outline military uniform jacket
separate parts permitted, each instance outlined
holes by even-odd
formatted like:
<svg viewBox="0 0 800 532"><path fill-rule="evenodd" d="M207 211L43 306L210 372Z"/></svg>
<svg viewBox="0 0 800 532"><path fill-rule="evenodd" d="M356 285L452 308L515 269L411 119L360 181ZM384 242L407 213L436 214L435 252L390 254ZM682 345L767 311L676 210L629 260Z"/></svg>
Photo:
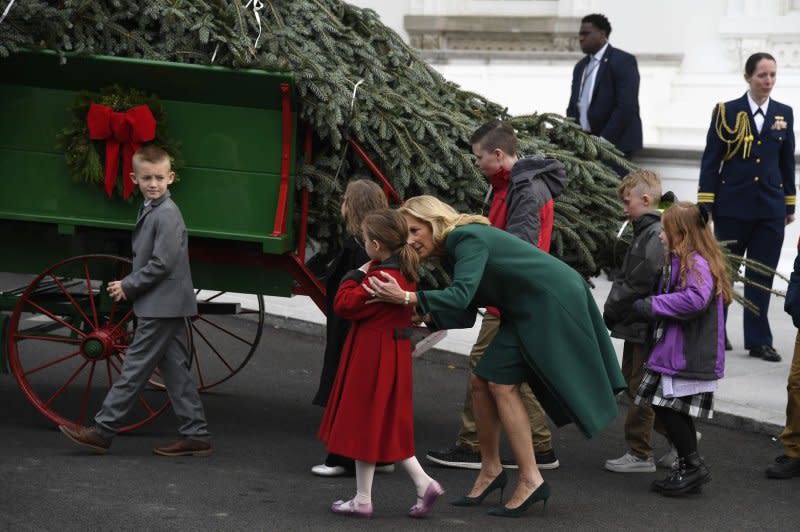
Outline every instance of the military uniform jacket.
<svg viewBox="0 0 800 532"><path fill-rule="evenodd" d="M717 109L713 112L701 165L698 196L698 203L704 203L710 206L714 217L728 217L747 220L782 218L795 212L795 139L793 129L793 112L791 107L770 99L762 131L757 132L746 94L740 98L725 103L726 123L733 128L737 114L743 111L747 113L754 139L748 156L743 158L742 147L727 161L722 161L728 147L719 137L716 129ZM783 129L776 128L776 116L782 117L787 126Z"/></svg>
<svg viewBox="0 0 800 532"><path fill-rule="evenodd" d="M453 264L452 284L445 289L416 292L422 312L431 314L434 329L470 327L474 323L478 306L494 306L500 309L504 326L514 327L519 345L506 347L521 350L521 355L537 377L530 384L543 407L558 426L573 421L590 438L614 419L617 413L615 394L626 388L612 343L587 283L576 271L558 259L504 231L482 224L468 224L455 229L445 238L446 258Z"/></svg>
<svg viewBox="0 0 800 532"><path fill-rule="evenodd" d="M122 288L128 299L132 301L135 314L140 317L157 318L185 317L198 314L190 269L188 253L188 237L184 221L178 207L170 198L170 194L167 190L164 195L141 208L132 237L133 264L132 272L122 280Z"/></svg>

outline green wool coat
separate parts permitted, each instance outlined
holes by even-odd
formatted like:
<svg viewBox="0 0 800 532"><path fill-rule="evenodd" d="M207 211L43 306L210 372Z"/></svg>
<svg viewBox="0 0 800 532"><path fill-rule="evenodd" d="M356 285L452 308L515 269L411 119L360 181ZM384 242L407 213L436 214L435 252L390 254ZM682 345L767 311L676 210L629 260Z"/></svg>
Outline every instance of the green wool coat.
<svg viewBox="0 0 800 532"><path fill-rule="evenodd" d="M608 332L585 280L565 263L507 232L482 224L468 224L455 229L445 238L446 259L453 267L452 284L443 290L417 291L419 308L431 315L435 329L467 328L474 324L479 306L495 306L500 309L504 326L515 330L522 356L535 374L530 384L543 407L559 427L573 420L587 437L593 437L613 420L617 413L615 394L627 388ZM493 347L491 343L484 357L491 356Z"/></svg>

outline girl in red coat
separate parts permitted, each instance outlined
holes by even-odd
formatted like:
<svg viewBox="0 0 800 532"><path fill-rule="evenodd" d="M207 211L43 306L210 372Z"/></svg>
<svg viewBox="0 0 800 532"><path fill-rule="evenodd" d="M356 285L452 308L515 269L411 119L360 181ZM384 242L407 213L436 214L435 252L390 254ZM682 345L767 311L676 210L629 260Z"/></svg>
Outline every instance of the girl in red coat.
<svg viewBox="0 0 800 532"><path fill-rule="evenodd" d="M415 251L406 244L408 232L404 216L388 208L367 214L362 224L365 247L371 261L344 276L335 298L334 309L338 316L352 322L343 350L337 373L318 435L326 444L328 452L354 458L358 491L353 499L334 502L331 508L335 513L364 517L372 516L371 488L376 462L399 462L411 477L416 487L417 501L408 514L413 517L424 517L444 491L438 483L425 473L415 456L413 420L411 350L408 332L413 311L411 305L371 304L370 295L364 287L369 278L384 272L394 277L407 294L415 289L419 259Z"/></svg>

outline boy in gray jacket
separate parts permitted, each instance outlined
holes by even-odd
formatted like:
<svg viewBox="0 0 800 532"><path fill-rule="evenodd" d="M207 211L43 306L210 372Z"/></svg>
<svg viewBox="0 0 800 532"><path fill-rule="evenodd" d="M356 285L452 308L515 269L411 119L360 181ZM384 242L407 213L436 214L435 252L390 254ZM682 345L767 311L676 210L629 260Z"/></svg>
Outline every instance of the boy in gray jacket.
<svg viewBox="0 0 800 532"><path fill-rule="evenodd" d="M127 348L121 373L108 393L92 427L60 425L59 429L72 441L97 453L105 453L127 413L131 410L155 369L159 369L172 405L180 424L179 430L180 438L175 443L152 449L156 454L167 456L209 456L212 452L204 411L197 387L189 371L190 355L187 348L187 318L198 314L189 265L187 232L180 210L170 198L168 187L174 180L169 155L156 145L141 147L133 156L133 171L129 177L138 185L145 201L140 209L132 238L133 258L132 272L121 280L108 283L108 293L114 301L131 300L138 320L133 340Z"/></svg>
<svg viewBox="0 0 800 532"><path fill-rule="evenodd" d="M647 357L647 341L648 323L644 321L634 321L631 308L634 301L652 294L664 261L664 250L658 236L661 231L660 214L658 207L661 196L661 181L657 174L648 170L640 170L625 176L617 191L624 204L624 211L633 226L633 237L622 264L621 270L615 279L604 307L603 318L613 337L624 339L622 373L628 385L626 393L629 399L628 411L625 423L625 437L629 450L622 457L605 461L605 469L616 472L654 472L656 468L654 460L651 439L655 418L653 410L648 406L641 407L632 403L643 374L643 365Z"/></svg>

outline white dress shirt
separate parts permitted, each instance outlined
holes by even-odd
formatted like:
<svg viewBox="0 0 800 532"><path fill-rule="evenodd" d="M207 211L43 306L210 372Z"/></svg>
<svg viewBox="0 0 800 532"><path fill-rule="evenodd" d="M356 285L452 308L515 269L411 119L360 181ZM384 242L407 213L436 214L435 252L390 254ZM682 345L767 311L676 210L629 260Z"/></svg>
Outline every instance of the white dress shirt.
<svg viewBox="0 0 800 532"><path fill-rule="evenodd" d="M587 132L591 130L588 121L588 108L591 102L598 70L603 57L608 47L608 41L599 51L594 54L589 56L589 59L582 75L579 99L579 119L582 129Z"/></svg>
<svg viewBox="0 0 800 532"><path fill-rule="evenodd" d="M760 135L763 126L770 101L770 98L768 97L763 104L759 106L753 99L748 90L747 95L748 102L756 127L757 131ZM762 113L756 114L757 109L761 109Z"/></svg>

